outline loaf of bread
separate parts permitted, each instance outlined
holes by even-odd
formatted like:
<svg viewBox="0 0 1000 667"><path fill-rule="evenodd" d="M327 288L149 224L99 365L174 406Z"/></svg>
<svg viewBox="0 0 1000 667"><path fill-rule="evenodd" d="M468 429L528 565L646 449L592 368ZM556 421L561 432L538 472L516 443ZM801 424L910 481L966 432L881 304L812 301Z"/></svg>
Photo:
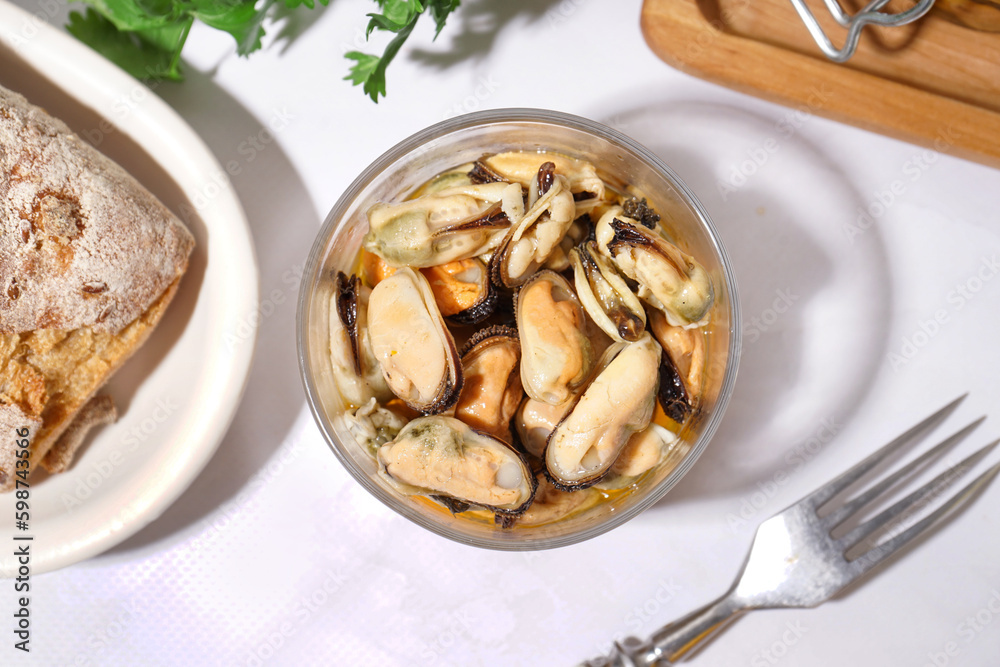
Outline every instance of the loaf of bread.
<svg viewBox="0 0 1000 667"><path fill-rule="evenodd" d="M29 472L42 466L53 472L65 469L90 425L114 419L114 406L108 397L96 395L105 382L147 338L160 319L176 291L194 244L192 234L167 208L118 165L78 137L67 126L21 96L0 86L0 492L12 489L16 480L16 430L29 429Z"/></svg>

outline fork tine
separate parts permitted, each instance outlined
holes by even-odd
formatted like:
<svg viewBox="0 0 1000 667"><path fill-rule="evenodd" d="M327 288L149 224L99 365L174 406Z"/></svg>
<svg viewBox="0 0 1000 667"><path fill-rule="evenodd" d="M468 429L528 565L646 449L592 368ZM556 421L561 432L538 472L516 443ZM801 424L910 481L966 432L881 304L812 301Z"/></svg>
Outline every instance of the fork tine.
<svg viewBox="0 0 1000 667"><path fill-rule="evenodd" d="M896 517L926 498L932 498L940 494L980 460L1000 442L996 440L988 444L945 471L924 485L882 512L853 529L837 541L845 550L854 546L871 533L885 526Z"/></svg>
<svg viewBox="0 0 1000 667"><path fill-rule="evenodd" d="M903 532L876 546L850 563L850 567L856 575L865 573L899 550L912 539L931 527L946 515L968 502L976 493L992 480L1000 470L1000 463L993 466L967 485L957 493L947 502L936 510ZM983 449L991 449L995 442Z"/></svg>
<svg viewBox="0 0 1000 667"><path fill-rule="evenodd" d="M799 502L812 504L813 508L817 510L832 498L856 481L895 451L920 437L947 417L968 394L962 395L898 437L891 442L836 478L807 496Z"/></svg>
<svg viewBox="0 0 1000 667"><path fill-rule="evenodd" d="M916 469L942 454L945 450L957 444L985 420L983 416L958 431L922 455L872 487L827 515L821 518L822 523L832 530L838 526L888 489L901 479Z"/></svg>

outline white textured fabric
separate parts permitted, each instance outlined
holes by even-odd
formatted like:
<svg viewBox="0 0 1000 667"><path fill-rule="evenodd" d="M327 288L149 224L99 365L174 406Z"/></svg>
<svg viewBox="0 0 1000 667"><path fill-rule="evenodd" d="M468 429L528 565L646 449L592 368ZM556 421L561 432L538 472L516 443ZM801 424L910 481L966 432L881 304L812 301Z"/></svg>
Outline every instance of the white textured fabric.
<svg viewBox="0 0 1000 667"><path fill-rule="evenodd" d="M195 27L186 50L187 82L156 89L208 143L222 164L237 163L233 181L249 216L261 268L261 296L273 305L261 322L256 360L242 406L216 456L185 494L149 527L104 555L32 580L32 654L19 655L8 630L0 647L0 665L371 665L375 666L570 665L606 652L615 638L648 634L727 590L742 562L757 524L965 390L972 393L949 424L952 429L996 407L996 332L1000 330L1000 279L992 280L1000 238L996 219L1000 172L727 91L677 72L658 60L644 43L638 23L640 3L579 0L539 3L467 2L432 47L425 26L388 70L388 98L376 106L344 80L343 52L353 48L373 3L336 1L327 9L294 14L308 25L290 46L274 42L247 60L234 56L230 37ZM737 272L745 321L743 361L727 419L695 468L662 502L618 530L583 544L539 554L496 553L457 545L417 527L380 504L351 479L324 443L305 406L293 345L298 276L322 218L354 177L396 141L459 110L536 105L574 113L616 126L665 158L700 197L720 230ZM1000 485L993 484L969 510L848 595L813 610L760 611L741 619L692 661L693 665L809 666L988 665L1000 654ZM448 40L472 52L455 65L436 62ZM273 121L282 128L258 150L248 141ZM15 602L11 585L1 586L0 610L9 621ZM960 452L997 435L989 420ZM496 39L468 40L467 30L492 31L497 14Z"/></svg>

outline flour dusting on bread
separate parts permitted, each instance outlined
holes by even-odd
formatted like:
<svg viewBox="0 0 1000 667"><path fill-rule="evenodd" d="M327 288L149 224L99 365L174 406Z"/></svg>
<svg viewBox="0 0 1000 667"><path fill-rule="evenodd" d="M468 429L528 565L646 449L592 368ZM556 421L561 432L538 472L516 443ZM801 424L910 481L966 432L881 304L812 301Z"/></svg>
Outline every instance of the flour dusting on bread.
<svg viewBox="0 0 1000 667"><path fill-rule="evenodd" d="M0 88L0 217L3 225L0 248L0 332L15 333L40 329L73 329L86 326L100 332L118 332L142 312L182 273L194 242L190 233L169 210L120 167L70 131L67 125L27 102L22 96Z"/></svg>
<svg viewBox="0 0 1000 667"><path fill-rule="evenodd" d="M108 419L105 403L94 399L97 390L148 337L174 295L195 242L189 231L166 207L118 165L79 138L64 123L0 85L0 426L5 434L0 440L0 492L14 485L13 428L30 428L30 469L34 471L66 430L68 437L48 461L53 469L65 469L88 426ZM70 429L76 418L83 421Z"/></svg>

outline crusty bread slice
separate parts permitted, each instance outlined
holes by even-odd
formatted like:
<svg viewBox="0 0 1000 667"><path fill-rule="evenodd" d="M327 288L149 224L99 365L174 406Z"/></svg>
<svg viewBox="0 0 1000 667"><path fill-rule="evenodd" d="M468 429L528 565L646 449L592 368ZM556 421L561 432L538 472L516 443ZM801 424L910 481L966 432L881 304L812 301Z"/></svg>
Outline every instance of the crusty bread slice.
<svg viewBox="0 0 1000 667"><path fill-rule="evenodd" d="M117 410L111 397L105 393L93 397L81 408L72 421L48 450L41 462L43 467L50 473L56 473L63 472L68 469L76 452L82 445L89 431L96 426L111 423L117 420Z"/></svg>
<svg viewBox="0 0 1000 667"><path fill-rule="evenodd" d="M27 426L31 432L29 471L47 463L53 469L65 468L74 447L70 443L46 462L45 455L114 372L147 338L175 294L195 241L185 226L158 200L115 163L84 142L65 125L19 95L0 87L0 491L13 488L16 458L14 431ZM93 423L92 409L83 416ZM70 440L80 441L79 431Z"/></svg>

